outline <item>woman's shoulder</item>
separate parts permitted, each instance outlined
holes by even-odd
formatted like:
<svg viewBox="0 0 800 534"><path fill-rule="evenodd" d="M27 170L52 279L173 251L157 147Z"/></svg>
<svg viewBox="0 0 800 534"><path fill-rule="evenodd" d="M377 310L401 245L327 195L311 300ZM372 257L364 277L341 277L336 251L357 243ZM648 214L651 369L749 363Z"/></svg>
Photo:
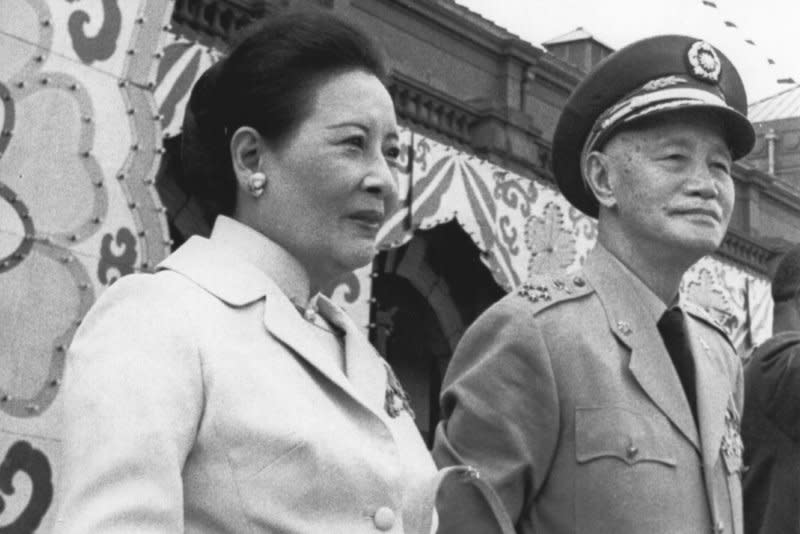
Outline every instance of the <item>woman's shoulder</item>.
<svg viewBox="0 0 800 534"><path fill-rule="evenodd" d="M183 303L202 297L206 293L189 279L179 273L168 270L161 270L151 273L136 273L124 276L116 281L103 292L94 304L93 308L100 308L108 306L136 308L140 307L149 308L152 313L182 313Z"/></svg>
<svg viewBox="0 0 800 534"><path fill-rule="evenodd" d="M72 346L82 346L86 341L105 340L116 340L120 343L141 343L144 338L151 339L158 338L176 340L181 337L186 341L193 337L195 310L204 304L196 299L203 299L203 291L188 280L176 273L167 271L160 271L153 273L135 273L119 278L101 294L82 321L73 341Z"/></svg>

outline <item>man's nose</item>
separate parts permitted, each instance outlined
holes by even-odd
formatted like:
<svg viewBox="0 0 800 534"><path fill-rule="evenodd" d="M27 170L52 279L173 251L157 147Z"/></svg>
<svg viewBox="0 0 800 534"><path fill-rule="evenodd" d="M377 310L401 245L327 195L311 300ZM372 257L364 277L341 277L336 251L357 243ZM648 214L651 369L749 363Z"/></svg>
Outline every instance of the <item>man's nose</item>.
<svg viewBox="0 0 800 534"><path fill-rule="evenodd" d="M720 189L719 181L707 164L698 164L695 168L690 179L687 183L688 193L700 196L705 199L719 197Z"/></svg>

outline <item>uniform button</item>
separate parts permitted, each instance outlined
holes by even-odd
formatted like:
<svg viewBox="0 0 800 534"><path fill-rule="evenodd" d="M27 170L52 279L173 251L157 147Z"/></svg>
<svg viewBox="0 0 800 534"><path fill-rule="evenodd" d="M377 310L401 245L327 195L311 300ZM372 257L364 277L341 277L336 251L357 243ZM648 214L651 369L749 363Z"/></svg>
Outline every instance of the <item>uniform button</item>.
<svg viewBox="0 0 800 534"><path fill-rule="evenodd" d="M714 527L714 533L717 534L723 534L725 529L723 523L719 520Z"/></svg>
<svg viewBox="0 0 800 534"><path fill-rule="evenodd" d="M373 518L374 524L376 528L382 531L388 531L394 526L395 518L395 514L392 509L385 507L381 507L377 509Z"/></svg>
<svg viewBox="0 0 800 534"><path fill-rule="evenodd" d="M628 459L633 459L637 456L638 452L639 452L637 447L633 445L631 445L627 447L626 452Z"/></svg>

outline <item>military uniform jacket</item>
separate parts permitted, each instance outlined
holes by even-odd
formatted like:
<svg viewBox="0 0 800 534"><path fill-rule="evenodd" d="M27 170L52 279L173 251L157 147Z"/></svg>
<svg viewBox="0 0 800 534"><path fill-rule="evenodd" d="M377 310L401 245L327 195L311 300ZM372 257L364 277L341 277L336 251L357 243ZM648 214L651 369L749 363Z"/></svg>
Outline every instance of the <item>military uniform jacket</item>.
<svg viewBox="0 0 800 534"><path fill-rule="evenodd" d="M211 239L193 237L164 262L159 273L125 276L103 294L85 320L70 350L64 392L64 477L59 489L58 533L212 533L351 534L379 532L429 534L433 502L424 486L435 477L435 467L407 409L390 416L385 408L389 376L386 365L348 317L323 297L319 307L344 330L345 374L309 331L312 327L264 272L241 259L213 234Z"/></svg>
<svg viewBox="0 0 800 534"><path fill-rule="evenodd" d="M629 276L609 253L597 246L590 256L583 272L570 277L537 279L495 304L464 334L446 374L442 397L443 420L437 429L434 458L440 466L461 463L474 465L497 491L521 534L655 534L742 533L740 470L741 452L738 424L742 398L741 365L724 333L699 310L692 310L687 321L696 370L698 425L694 420L676 372L653 320L631 287Z"/></svg>

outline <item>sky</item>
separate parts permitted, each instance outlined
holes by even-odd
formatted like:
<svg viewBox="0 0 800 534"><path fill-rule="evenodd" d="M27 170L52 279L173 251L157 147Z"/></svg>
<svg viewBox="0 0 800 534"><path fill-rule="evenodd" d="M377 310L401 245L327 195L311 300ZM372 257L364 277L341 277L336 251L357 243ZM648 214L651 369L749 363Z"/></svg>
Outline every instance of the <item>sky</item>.
<svg viewBox="0 0 800 534"><path fill-rule="evenodd" d="M750 104L793 86L776 82L782 78L792 78L800 84L800 0L454 0L536 46L580 27L615 50L641 38L664 33L679 33L704 39L720 49L736 66L743 78Z"/></svg>

